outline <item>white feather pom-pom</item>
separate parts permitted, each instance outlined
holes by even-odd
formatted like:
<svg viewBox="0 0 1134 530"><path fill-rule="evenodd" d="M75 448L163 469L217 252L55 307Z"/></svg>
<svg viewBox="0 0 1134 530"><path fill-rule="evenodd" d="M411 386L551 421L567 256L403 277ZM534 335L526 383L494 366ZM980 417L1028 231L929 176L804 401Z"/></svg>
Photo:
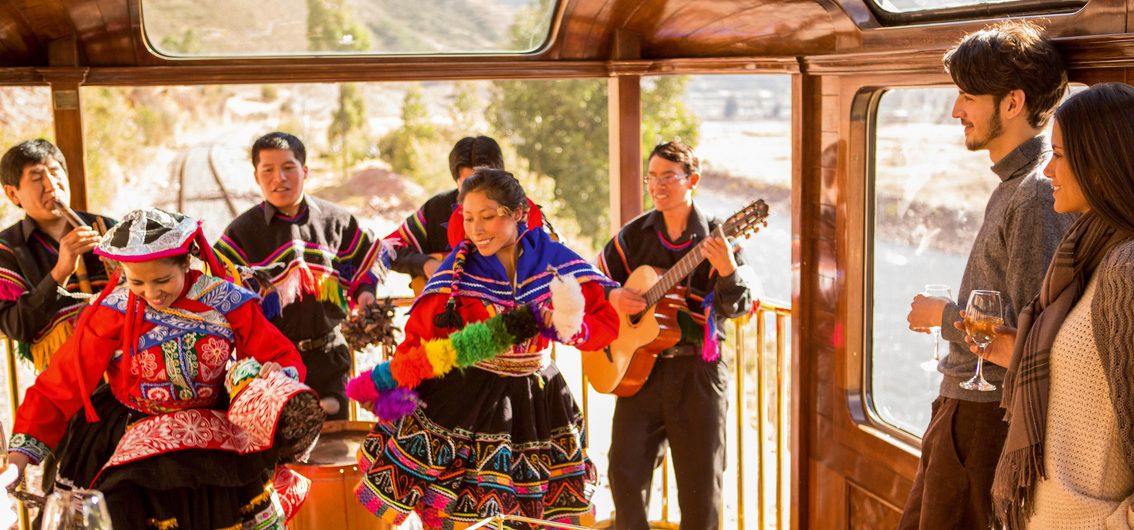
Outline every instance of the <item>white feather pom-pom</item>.
<svg viewBox="0 0 1134 530"><path fill-rule="evenodd" d="M561 341L567 341L579 333L582 327L585 308L585 303L580 284L573 274L561 275L556 273L550 283L551 299L553 308L552 323L558 336Z"/></svg>

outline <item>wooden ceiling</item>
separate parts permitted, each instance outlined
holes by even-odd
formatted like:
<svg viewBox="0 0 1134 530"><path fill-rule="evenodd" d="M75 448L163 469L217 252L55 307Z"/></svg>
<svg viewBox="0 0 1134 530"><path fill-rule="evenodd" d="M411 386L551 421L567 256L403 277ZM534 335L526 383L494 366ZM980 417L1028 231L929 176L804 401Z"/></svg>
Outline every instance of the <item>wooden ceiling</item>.
<svg viewBox="0 0 1134 530"><path fill-rule="evenodd" d="M794 68L799 57L825 57L878 51L942 49L966 31L984 24L980 21L938 24L923 27L887 28L877 21L864 0L560 0L551 45L535 55L498 57L390 57L169 60L155 54L146 46L141 27L141 0L0 0L0 82L17 83L42 79L42 67L80 67L89 72L87 83L144 82L187 81L186 71L201 72L217 81L245 75L249 81L279 78L272 68L325 68L329 71L303 76L315 81L340 77L348 66L360 79L470 77L578 77L628 72L663 73L692 61L709 69L773 70ZM1044 18L1050 29L1063 36L1123 32L1133 0L1093 0L1079 13ZM732 62L723 67L701 58ZM139 76L133 67L152 67Z"/></svg>

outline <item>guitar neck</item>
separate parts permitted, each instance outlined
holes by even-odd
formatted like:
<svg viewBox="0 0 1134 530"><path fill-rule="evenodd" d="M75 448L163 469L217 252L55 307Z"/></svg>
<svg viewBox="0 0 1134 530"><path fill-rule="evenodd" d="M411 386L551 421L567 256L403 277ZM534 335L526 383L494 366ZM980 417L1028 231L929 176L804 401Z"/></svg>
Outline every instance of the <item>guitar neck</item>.
<svg viewBox="0 0 1134 530"><path fill-rule="evenodd" d="M643 296L648 308L656 304L665 294L703 262L704 256L699 243L662 276Z"/></svg>

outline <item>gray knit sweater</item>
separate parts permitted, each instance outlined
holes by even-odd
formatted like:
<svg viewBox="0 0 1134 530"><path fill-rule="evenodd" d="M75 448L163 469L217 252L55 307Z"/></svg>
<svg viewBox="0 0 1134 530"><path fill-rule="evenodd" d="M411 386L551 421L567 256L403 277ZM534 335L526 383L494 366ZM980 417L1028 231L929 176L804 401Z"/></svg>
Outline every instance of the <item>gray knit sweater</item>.
<svg viewBox="0 0 1134 530"><path fill-rule="evenodd" d="M993 166L992 171L1002 180L987 202L984 218L975 240L957 293L956 304L949 304L944 311L941 328L943 337L950 342L949 352L940 362L939 369L944 375L940 392L942 396L976 402L1000 402L1004 368L986 362L984 366L984 378L998 387L996 391L986 392L962 389L958 383L969 379L975 372L977 357L969 351L964 341L964 333L953 328L953 322L960 320L959 312L967 302L970 291L979 289L1001 291L1006 325L1017 326L1017 312L1037 295L1048 266L1065 231L1074 220L1074 216L1055 213L1053 206L1052 184L1042 173L1051 153L1048 140L1041 135L1023 143Z"/></svg>

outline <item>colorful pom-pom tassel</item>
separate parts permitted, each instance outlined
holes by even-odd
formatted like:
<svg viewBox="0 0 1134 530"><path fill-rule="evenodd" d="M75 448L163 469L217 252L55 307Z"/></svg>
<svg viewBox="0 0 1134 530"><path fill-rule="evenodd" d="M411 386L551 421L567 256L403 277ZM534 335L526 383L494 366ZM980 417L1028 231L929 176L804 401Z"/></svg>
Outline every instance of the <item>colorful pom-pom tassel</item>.
<svg viewBox="0 0 1134 530"><path fill-rule="evenodd" d="M468 325L460 331L453 334L449 337L457 353L457 365L462 368L471 366L478 362L491 359L500 352L494 349L495 344L491 336L491 330L484 322L479 322Z"/></svg>
<svg viewBox="0 0 1134 530"><path fill-rule="evenodd" d="M384 361L375 366L370 373L371 378L378 390L388 390L396 387L397 383L391 371L390 361Z"/></svg>
<svg viewBox="0 0 1134 530"><path fill-rule="evenodd" d="M451 341L447 339L437 339L428 341L424 343L424 350L436 376L442 376L448 373L456 365L457 359L457 352L453 347Z"/></svg>
<svg viewBox="0 0 1134 530"><path fill-rule="evenodd" d="M419 346L397 354L391 362L390 367L394 378L400 387L412 389L417 387L422 380L433 377L433 369L423 349Z"/></svg>
<svg viewBox="0 0 1134 530"><path fill-rule="evenodd" d="M503 319L497 315L484 323L489 328L492 341L492 350L496 352L501 353L508 351L516 342L515 338L509 334Z"/></svg>
<svg viewBox="0 0 1134 530"><path fill-rule="evenodd" d="M349 380L345 388L345 395L350 399L362 404L364 408L369 409L373 407L373 403L379 396L379 389L377 388L371 375L372 372L368 371Z"/></svg>
<svg viewBox="0 0 1134 530"><path fill-rule="evenodd" d="M372 411L380 420L391 422L399 420L413 413L419 405L420 401L416 393L412 390L400 387L381 392L374 402L374 407Z"/></svg>

